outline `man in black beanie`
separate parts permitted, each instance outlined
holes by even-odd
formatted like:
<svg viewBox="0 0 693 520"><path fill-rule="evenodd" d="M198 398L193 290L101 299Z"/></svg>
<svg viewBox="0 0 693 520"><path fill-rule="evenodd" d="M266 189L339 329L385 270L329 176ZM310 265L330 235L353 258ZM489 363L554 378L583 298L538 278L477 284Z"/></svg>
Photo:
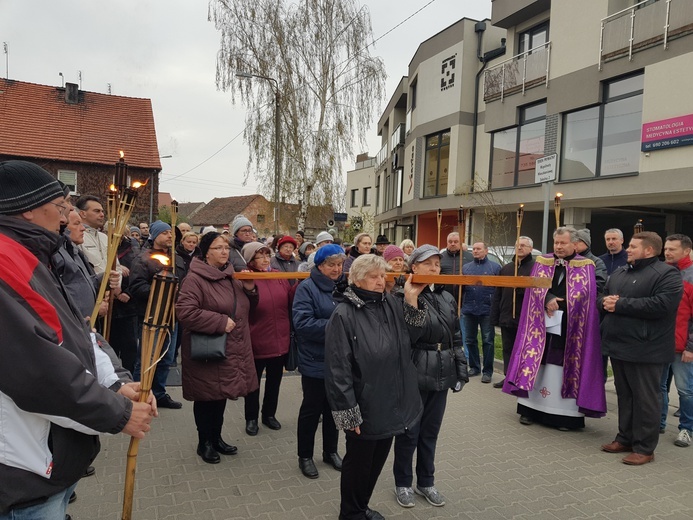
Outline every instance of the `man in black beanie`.
<svg viewBox="0 0 693 520"><path fill-rule="evenodd" d="M77 482L99 451L99 440L95 432L124 433L142 439L150 429L151 418L155 411L150 404L134 402L133 387L125 384L115 392L105 387L108 368L97 359L87 327L79 313L64 296L51 269L51 256L57 248L60 226L66 223L68 208L62 188L51 174L34 164L22 161L0 161L0 328L5 334L0 345L0 438L3 456L0 466L0 515L20 514L26 518L63 518L67 502Z"/></svg>

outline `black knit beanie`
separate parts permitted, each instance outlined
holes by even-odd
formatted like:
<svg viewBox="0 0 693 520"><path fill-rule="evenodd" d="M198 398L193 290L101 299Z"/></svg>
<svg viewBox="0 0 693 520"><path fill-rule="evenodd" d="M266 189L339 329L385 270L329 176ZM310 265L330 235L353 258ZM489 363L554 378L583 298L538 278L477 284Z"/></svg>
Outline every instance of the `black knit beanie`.
<svg viewBox="0 0 693 520"><path fill-rule="evenodd" d="M0 162L0 215L14 215L35 209L57 198L66 196L56 178L48 172L34 163L16 160Z"/></svg>
<svg viewBox="0 0 693 520"><path fill-rule="evenodd" d="M201 239L199 244L200 254L200 258L204 260L212 243L218 238L221 234L217 232L209 232L204 234Z"/></svg>

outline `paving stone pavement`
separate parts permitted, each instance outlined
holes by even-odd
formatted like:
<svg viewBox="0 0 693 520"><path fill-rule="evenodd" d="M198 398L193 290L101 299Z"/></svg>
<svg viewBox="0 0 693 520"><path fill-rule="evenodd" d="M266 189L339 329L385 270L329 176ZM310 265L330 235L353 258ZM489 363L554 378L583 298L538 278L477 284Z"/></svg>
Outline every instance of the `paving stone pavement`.
<svg viewBox="0 0 693 520"><path fill-rule="evenodd" d="M415 508L403 509L394 501L391 453L371 499L371 507L389 518L404 519L531 520L601 519L619 520L660 519L683 519L693 517L693 493L691 489L693 449L673 446L679 420L671 416L677 404L674 388L667 432L661 436L655 462L637 468L620 463L621 455L600 452L599 445L612 441L617 430L616 398L611 381L607 385L608 415L601 419L587 419L584 432L562 432L537 425L519 425L515 399L474 377L461 393L450 395L436 455L436 484L447 500L445 507L434 508L417 495ZM321 476L313 481L302 476L297 466L296 443L296 422L301 399L300 376L290 375L284 378L277 417L284 427L276 432L261 426L256 438L244 433L243 400L227 402L223 438L239 447L236 456L222 456L221 464L207 465L195 453L197 439L191 403L186 401L182 410L162 410L148 438L140 443L133 520L223 520L236 519L291 520L338 518L339 473L324 464L317 450L315 460ZM102 450L95 463L96 475L81 480L77 488L78 500L67 509L74 520L121 519L125 461L129 438L119 435L102 437ZM181 388L170 387L172 398L181 399ZM340 434L340 452L344 454L344 437ZM319 431L316 450L322 446ZM494 382L502 377L496 372Z"/></svg>

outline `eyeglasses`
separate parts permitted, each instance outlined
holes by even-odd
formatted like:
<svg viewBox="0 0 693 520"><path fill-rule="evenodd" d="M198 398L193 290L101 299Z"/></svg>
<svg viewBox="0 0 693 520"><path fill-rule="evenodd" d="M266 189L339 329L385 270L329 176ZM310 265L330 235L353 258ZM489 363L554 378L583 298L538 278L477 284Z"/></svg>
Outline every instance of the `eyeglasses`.
<svg viewBox="0 0 693 520"><path fill-rule="evenodd" d="M220 250L226 251L230 251L231 248L228 246L214 246L216 247L212 247L208 248L211 250L222 251Z"/></svg>
<svg viewBox="0 0 693 520"><path fill-rule="evenodd" d="M237 231L237 235L238 233L247 234L252 234L253 232L253 230L251 229L240 229Z"/></svg>
<svg viewBox="0 0 693 520"><path fill-rule="evenodd" d="M255 256L254 256L253 260L266 259L272 258L271 257L271 255L266 253L264 254L258 254Z"/></svg>
<svg viewBox="0 0 693 520"><path fill-rule="evenodd" d="M48 203L51 204L59 208L60 213L61 215L65 215L67 210L69 209L68 206L67 206L63 204L59 204L51 202Z"/></svg>

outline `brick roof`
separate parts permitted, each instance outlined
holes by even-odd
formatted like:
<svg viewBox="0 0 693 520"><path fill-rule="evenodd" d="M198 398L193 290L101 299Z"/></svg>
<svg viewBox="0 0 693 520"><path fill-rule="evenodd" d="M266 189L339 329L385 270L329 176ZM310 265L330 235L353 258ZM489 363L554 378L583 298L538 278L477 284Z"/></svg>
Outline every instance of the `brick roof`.
<svg viewBox="0 0 693 520"><path fill-rule="evenodd" d="M119 158L119 150L125 151L125 159L130 166L161 170L151 100L79 91L77 103L71 104L65 101L65 88L41 85L13 80L0 79L0 154L23 157L101 164L114 164Z"/></svg>
<svg viewBox="0 0 693 520"><path fill-rule="evenodd" d="M194 214L190 219L192 224L197 225L218 225L231 222L236 215L240 214L257 198L263 196L256 194L250 195L232 197L214 198L199 211Z"/></svg>

